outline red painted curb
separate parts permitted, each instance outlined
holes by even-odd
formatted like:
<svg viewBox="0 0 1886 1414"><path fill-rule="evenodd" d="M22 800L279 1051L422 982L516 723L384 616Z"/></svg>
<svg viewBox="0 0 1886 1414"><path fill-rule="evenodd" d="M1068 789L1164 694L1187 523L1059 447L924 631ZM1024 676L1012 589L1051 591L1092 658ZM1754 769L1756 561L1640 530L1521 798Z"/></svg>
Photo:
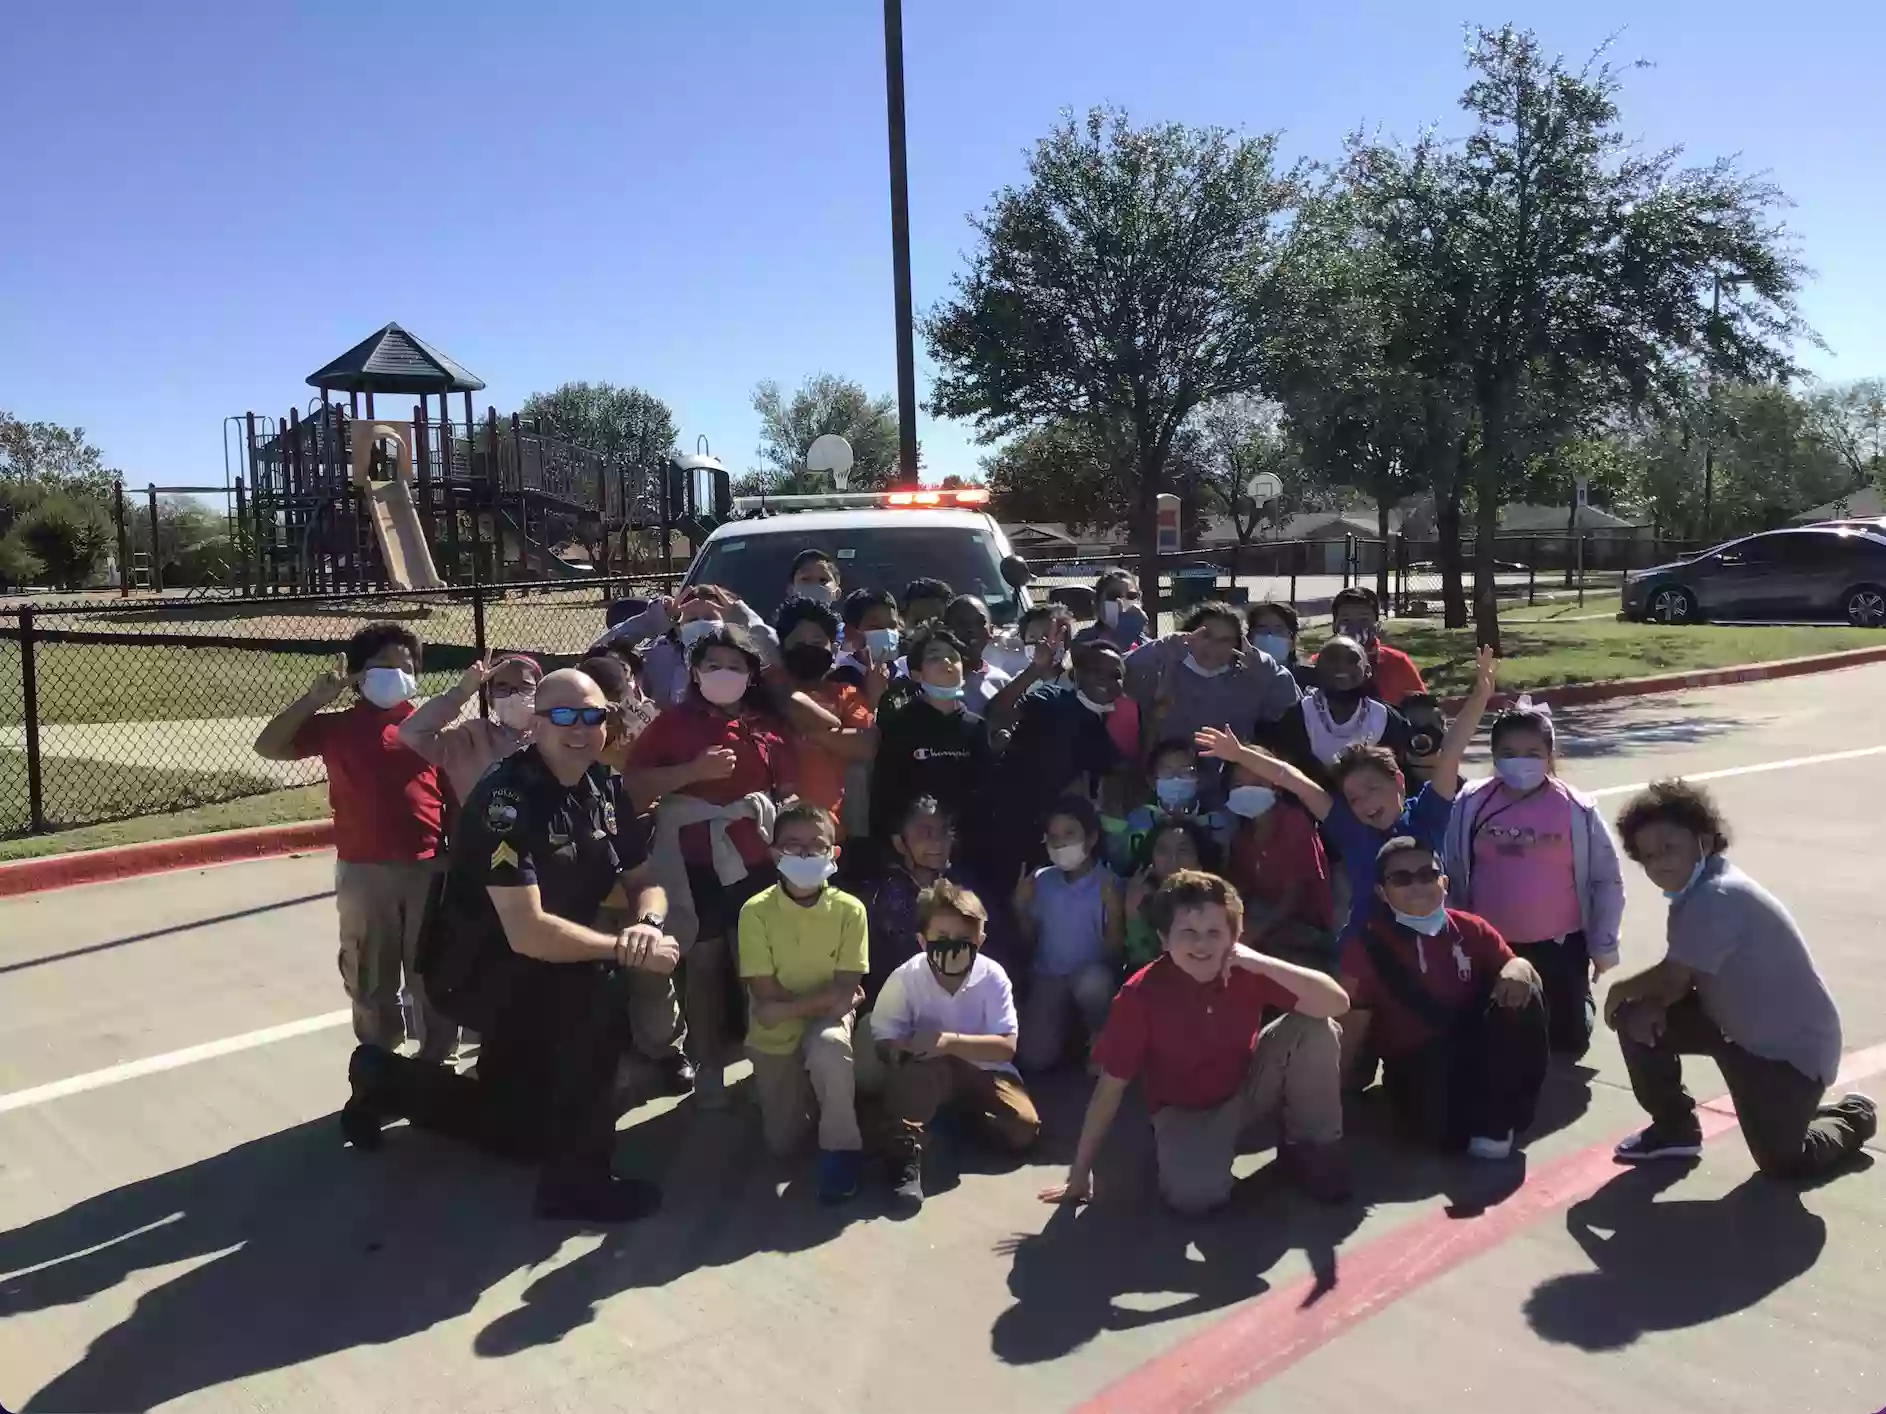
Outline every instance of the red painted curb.
<svg viewBox="0 0 1886 1414"><path fill-rule="evenodd" d="M45 857L0 865L0 897L16 896L51 889L331 847L334 839L331 819L301 823L259 827Z"/></svg>
<svg viewBox="0 0 1886 1414"><path fill-rule="evenodd" d="M1886 645L1820 655L1630 679L1565 685L1531 692L1532 700L1556 707L1585 704L1664 692L1691 690L1813 674L1886 661ZM1492 700L1495 709L1510 705L1517 697L1502 692ZM1444 709L1456 711L1466 699L1458 696L1444 700Z"/></svg>

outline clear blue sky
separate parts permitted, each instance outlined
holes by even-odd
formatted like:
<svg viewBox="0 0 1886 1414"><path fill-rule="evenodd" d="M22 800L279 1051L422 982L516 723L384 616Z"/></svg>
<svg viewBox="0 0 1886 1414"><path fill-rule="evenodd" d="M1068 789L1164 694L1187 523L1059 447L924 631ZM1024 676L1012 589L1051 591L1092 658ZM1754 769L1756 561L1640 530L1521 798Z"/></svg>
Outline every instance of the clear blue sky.
<svg viewBox="0 0 1886 1414"><path fill-rule="evenodd" d="M156 6L68 0L14 9L0 121L11 137L0 245L0 405L25 418L84 425L131 482L222 482L224 415L306 405L305 375L392 318L479 373L500 411L567 378L638 383L668 400L689 446L698 432L736 469L749 464L758 433L748 400L755 381L833 370L889 392L894 377L880 8L876 0L556 0L435 6L204 0ZM1021 173L1025 150L1067 104L1124 103L1136 117L1283 130L1290 155L1325 156L1358 124L1409 134L1431 120L1457 130L1462 20L1530 24L1550 47L1578 56L1620 29L1619 53L1658 64L1630 80L1626 124L1651 144L1684 143L1697 161L1735 153L1785 186L1814 280L1803 306L1831 348L1806 360L1832 380L1886 374L1886 134L1876 60L1886 49L1886 5L1829 0L1789 10L1743 0L1586 0L1472 12L1401 0L1291 7L1240 0L905 0L915 294L920 310L942 297L971 237L964 216ZM977 452L965 428L922 420L927 474L973 470Z"/></svg>

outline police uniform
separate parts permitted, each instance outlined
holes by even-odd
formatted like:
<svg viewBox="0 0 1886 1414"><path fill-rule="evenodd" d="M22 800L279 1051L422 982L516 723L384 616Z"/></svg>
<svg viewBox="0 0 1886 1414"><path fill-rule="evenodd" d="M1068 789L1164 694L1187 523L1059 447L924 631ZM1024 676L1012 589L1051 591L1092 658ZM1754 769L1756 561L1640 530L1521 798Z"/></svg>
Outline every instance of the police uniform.
<svg viewBox="0 0 1886 1414"><path fill-rule="evenodd" d="M608 962L547 962L523 956L510 947L487 889L537 886L544 913L594 928L601 906L625 870L640 863L639 848L622 832L629 819L618 777L596 765L570 787L557 781L534 746L501 761L483 777L466 802L452 841L450 863L430 914L418 964L435 1002L446 1015L482 1033L475 1076L398 1057L356 1056L355 1103L467 1140L490 1151L543 1165L538 1204L608 1188L616 1115L614 1088L617 1064L628 1047L627 976Z"/></svg>

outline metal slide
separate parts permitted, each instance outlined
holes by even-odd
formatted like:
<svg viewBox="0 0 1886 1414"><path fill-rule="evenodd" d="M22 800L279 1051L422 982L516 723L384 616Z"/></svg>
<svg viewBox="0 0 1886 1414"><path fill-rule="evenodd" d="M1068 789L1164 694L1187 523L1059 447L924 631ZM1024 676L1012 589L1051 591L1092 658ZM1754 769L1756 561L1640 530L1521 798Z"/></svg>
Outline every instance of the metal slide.
<svg viewBox="0 0 1886 1414"><path fill-rule="evenodd" d="M431 557L412 497L411 424L378 421L354 423L350 429L351 476L369 511L378 537L388 580L396 589L439 589L444 587ZM380 468L385 470L389 460L394 474L385 480L372 477L376 447L381 454Z"/></svg>

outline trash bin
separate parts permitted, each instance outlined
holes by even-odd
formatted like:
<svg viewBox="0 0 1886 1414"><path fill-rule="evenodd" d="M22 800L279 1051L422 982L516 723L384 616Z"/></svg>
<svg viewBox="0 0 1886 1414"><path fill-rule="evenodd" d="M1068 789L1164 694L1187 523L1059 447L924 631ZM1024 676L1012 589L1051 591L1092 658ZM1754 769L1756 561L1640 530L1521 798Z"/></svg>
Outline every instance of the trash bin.
<svg viewBox="0 0 1886 1414"><path fill-rule="evenodd" d="M1218 594L1216 568L1211 566L1195 565L1182 568L1174 572L1171 603L1175 610L1182 611L1214 599Z"/></svg>

